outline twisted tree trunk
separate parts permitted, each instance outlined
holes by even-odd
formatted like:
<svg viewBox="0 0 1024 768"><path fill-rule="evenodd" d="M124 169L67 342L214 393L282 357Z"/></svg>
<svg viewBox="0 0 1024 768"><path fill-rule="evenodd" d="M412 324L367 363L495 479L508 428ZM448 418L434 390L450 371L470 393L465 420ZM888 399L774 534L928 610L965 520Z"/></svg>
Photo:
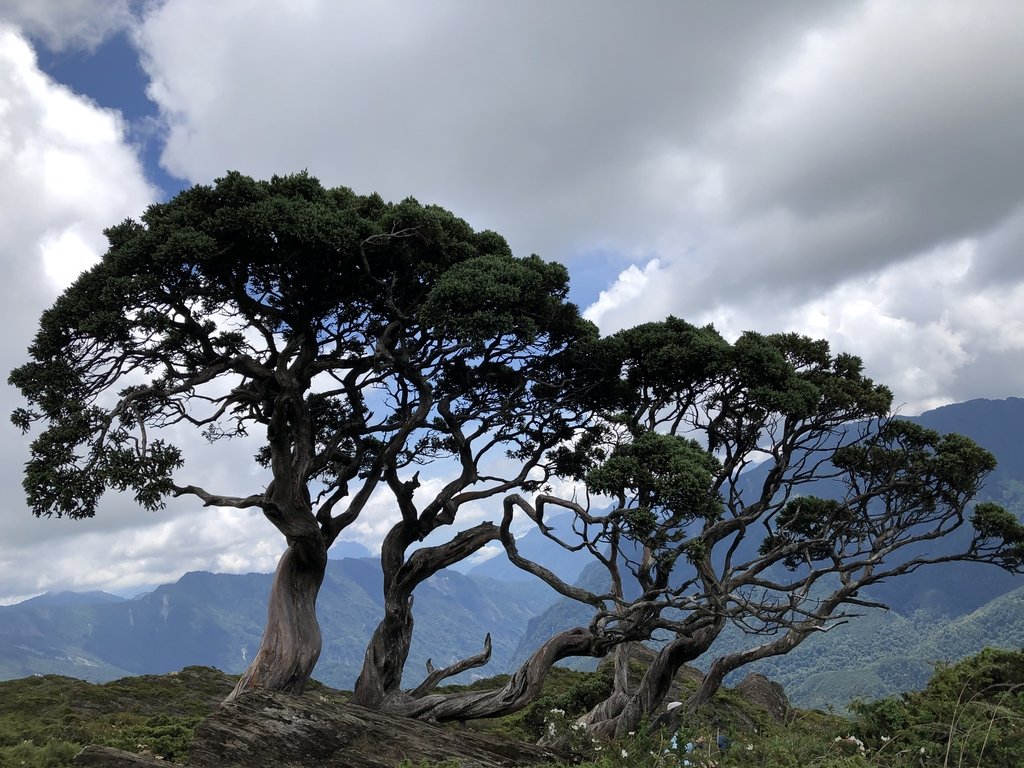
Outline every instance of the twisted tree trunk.
<svg viewBox="0 0 1024 768"><path fill-rule="evenodd" d="M643 675L634 693L624 697L617 687L613 693L614 705L610 707L605 703L599 704L587 717L588 732L595 736L608 739L624 737L628 732L637 730L643 720L651 717L665 700L675 676L684 664L701 656L709 647L721 629L720 623L689 635L678 636L662 648ZM655 727L661 726L662 722L655 720Z"/></svg>
<svg viewBox="0 0 1024 768"><path fill-rule="evenodd" d="M449 694L431 694L415 698L407 694L389 697L382 708L390 714L442 722L447 721L499 717L515 712L531 703L539 696L548 670L559 660L574 656L589 656L600 657L606 654L613 642L585 628L578 627L556 634L535 651L501 688L490 691Z"/></svg>
<svg viewBox="0 0 1024 768"><path fill-rule="evenodd" d="M316 614L316 599L325 574L328 554L322 540L303 539L290 544L280 559L270 590L267 623L258 652L227 700L231 700L247 690L256 689L301 693L309 679L320 654L322 643L321 633Z"/></svg>
<svg viewBox="0 0 1024 768"><path fill-rule="evenodd" d="M360 674L355 684L352 699L353 704L372 709L380 709L388 695L400 689L405 664L407 660L413 633L412 596L403 590L389 590L385 597L384 615L374 632L368 645Z"/></svg>
<svg viewBox="0 0 1024 768"><path fill-rule="evenodd" d="M362 668L354 687L352 702L360 706L392 712L389 701L406 697L401 688L402 678L413 635L413 593L419 585L444 568L462 560L499 536L499 529L491 523L485 522L459 533L450 541L440 545L418 549L406 558L405 553L418 534L414 526L399 524L386 536L382 546L381 560L384 582L384 616L376 628L367 647ZM488 639L488 652L469 666L481 666L490 658ZM449 670L442 678L458 672Z"/></svg>

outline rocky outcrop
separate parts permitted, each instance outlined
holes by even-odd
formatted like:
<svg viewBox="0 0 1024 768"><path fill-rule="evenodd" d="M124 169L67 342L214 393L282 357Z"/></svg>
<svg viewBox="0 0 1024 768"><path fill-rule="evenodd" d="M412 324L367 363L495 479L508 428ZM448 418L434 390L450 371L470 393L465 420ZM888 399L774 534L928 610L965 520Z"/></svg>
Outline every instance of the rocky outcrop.
<svg viewBox="0 0 1024 768"><path fill-rule="evenodd" d="M464 729L447 728L388 715L335 701L318 694L296 697L264 692L253 692L225 705L197 727L190 758L191 764L203 768L254 768L272 765L284 768L319 766L326 768L391 768L407 758L415 765L422 761L436 762L454 758L481 768L524 765L551 761L555 756L537 746L510 742Z"/></svg>
<svg viewBox="0 0 1024 768"><path fill-rule="evenodd" d="M360 708L315 692L299 697L253 690L227 703L197 726L190 756L190 765L199 768L373 768L393 768L405 759L416 765L422 761L439 762L454 758L473 768L501 768L551 762L565 758L543 747L501 739L465 728L443 727ZM105 748L89 747L76 758L75 766L93 768L170 768L174 764Z"/></svg>
<svg viewBox="0 0 1024 768"><path fill-rule="evenodd" d="M746 701L755 706L769 713L772 718L781 723L785 722L790 712L791 706L782 686L761 674L751 672L735 688L736 693Z"/></svg>

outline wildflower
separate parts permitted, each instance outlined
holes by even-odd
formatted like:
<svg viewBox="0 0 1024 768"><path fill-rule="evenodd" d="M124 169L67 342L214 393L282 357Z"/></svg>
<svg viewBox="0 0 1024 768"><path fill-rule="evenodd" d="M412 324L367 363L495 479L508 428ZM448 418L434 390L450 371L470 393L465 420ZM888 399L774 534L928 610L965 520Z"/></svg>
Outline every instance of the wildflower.
<svg viewBox="0 0 1024 768"><path fill-rule="evenodd" d="M625 749L621 749L621 756L622 758L626 758L628 757L628 753Z"/></svg>
<svg viewBox="0 0 1024 768"><path fill-rule="evenodd" d="M636 735L635 732L636 731L629 731L627 735L631 737L633 737Z"/></svg>
<svg viewBox="0 0 1024 768"><path fill-rule="evenodd" d="M753 751L754 747L753 747L752 743L748 743L745 748L747 752L748 751Z"/></svg>

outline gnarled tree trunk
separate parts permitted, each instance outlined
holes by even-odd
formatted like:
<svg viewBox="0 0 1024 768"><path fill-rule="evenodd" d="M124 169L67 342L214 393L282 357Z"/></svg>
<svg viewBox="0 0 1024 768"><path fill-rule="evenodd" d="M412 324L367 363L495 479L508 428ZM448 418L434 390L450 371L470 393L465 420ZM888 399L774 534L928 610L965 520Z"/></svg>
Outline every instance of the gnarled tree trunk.
<svg viewBox="0 0 1024 768"><path fill-rule="evenodd" d="M579 627L556 634L535 651L501 688L492 691L470 692L451 694L431 694L415 698L408 694L392 696L385 701L383 709L391 714L437 721L447 721L499 717L515 712L531 703L539 696L548 670L559 660L574 656L589 656L600 657L606 654L612 645L612 641L585 628Z"/></svg>
<svg viewBox="0 0 1024 768"><path fill-rule="evenodd" d="M675 676L684 664L697 658L706 651L720 631L721 625L717 623L713 626L691 634L678 636L662 648L643 675L634 693L624 697L617 687L613 694L615 706L610 708L602 702L586 717L588 732L595 736L611 739L625 736L628 732L637 730L643 720L652 716L665 699ZM656 721L655 726L661 725Z"/></svg>
<svg viewBox="0 0 1024 768"><path fill-rule="evenodd" d="M323 542L304 539L291 542L280 559L270 590L267 623L258 652L230 695L228 701L249 689L263 689L296 693L301 693L309 679L320 654L322 639L316 612L316 599L325 574L327 555Z"/></svg>
<svg viewBox="0 0 1024 768"><path fill-rule="evenodd" d="M381 563L384 583L384 615L374 632L366 651L362 668L354 688L352 703L368 708L394 712L389 703L393 699L402 700L408 696L401 689L402 678L413 635L413 593L417 586L446 567L462 560L499 536L499 529L491 523L485 522L459 533L447 543L419 549L406 558L406 550L418 538L417 527L404 524L395 526L382 543ZM491 656L489 651L470 666L481 666ZM458 671L450 669L442 678Z"/></svg>
<svg viewBox="0 0 1024 768"><path fill-rule="evenodd" d="M407 660L413 632L412 596L392 590L385 597L384 615L373 634L367 648L362 669L354 687L351 703L371 709L380 709L387 696L400 689L405 664Z"/></svg>

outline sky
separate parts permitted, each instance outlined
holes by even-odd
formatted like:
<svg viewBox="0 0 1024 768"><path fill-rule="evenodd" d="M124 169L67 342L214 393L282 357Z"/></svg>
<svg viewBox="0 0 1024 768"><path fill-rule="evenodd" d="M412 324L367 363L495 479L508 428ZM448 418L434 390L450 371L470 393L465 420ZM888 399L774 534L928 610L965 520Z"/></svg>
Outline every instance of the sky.
<svg viewBox="0 0 1024 768"><path fill-rule="evenodd" d="M260 178L306 169L327 185L441 204L476 227L502 232L518 255L536 253L569 266L574 300L605 333L672 314L734 337L744 330L799 331L863 357L868 374L892 387L901 412L910 415L950 402L1024 395L1024 7L1018 0L817 0L813 2L542 0L66 0L0 0L0 257L2 261L0 362L7 371L23 362L41 311L106 249L102 230L189 186L236 170ZM183 501L151 514L113 496L92 520L34 519L19 487L29 440L9 425L0 446L0 605L54 589L103 589L127 595L198 569L235 572L272 570L283 545L277 532L256 513L207 509ZM185 468L244 496L263 480L247 462L194 443ZM388 523L383 499L351 533L351 540L373 549ZM2 388L0 410L8 412L22 403L16 391Z"/></svg>

